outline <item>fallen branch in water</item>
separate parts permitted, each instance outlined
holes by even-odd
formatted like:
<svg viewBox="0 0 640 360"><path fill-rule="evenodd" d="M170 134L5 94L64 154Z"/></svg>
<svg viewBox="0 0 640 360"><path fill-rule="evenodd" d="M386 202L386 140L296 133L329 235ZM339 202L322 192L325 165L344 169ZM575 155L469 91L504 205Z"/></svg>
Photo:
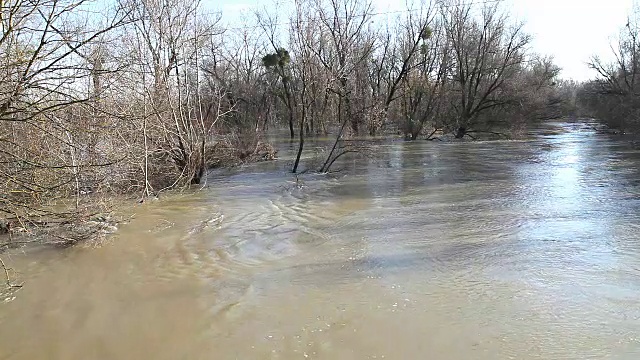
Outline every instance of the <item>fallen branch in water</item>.
<svg viewBox="0 0 640 360"><path fill-rule="evenodd" d="M441 130L437 128L433 128L435 129L426 137L426 140L431 140L435 139L433 137L438 130ZM439 139L438 137L437 139Z"/></svg>
<svg viewBox="0 0 640 360"><path fill-rule="evenodd" d="M0 257L0 267L1 265L3 269L5 274L6 283L9 288L20 288L24 285L23 284L17 285L18 284L13 284L11 281L9 273L9 270L13 270L11 268L7 268L6 265L2 259Z"/></svg>
<svg viewBox="0 0 640 360"><path fill-rule="evenodd" d="M470 130L465 132L465 135L467 135L470 133L478 133L482 134L483 133L490 134L494 135L501 136L507 139L511 137L509 135L504 133L491 131L483 130Z"/></svg>

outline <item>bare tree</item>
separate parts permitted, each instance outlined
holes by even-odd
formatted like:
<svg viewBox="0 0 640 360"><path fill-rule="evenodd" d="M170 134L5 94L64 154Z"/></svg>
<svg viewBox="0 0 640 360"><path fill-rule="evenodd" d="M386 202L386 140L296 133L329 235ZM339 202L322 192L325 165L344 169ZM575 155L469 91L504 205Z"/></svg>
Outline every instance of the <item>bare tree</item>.
<svg viewBox="0 0 640 360"><path fill-rule="evenodd" d="M399 95L402 101L400 114L404 119L402 126L406 139L415 140L421 133L427 122L431 120L434 130L432 134L440 127L434 122L443 104L450 67L450 46L440 19L434 17L432 8L430 7L421 12L422 16L409 15L402 25L402 34L400 48L403 60L401 70L397 79L393 84L397 84L392 89L399 88ZM396 91L390 91L387 101L392 100L391 96Z"/></svg>
<svg viewBox="0 0 640 360"><path fill-rule="evenodd" d="M97 55L86 61L95 42L106 39L107 35L125 24L128 16L125 8L117 7L106 12L104 19L88 13L88 0L39 0L33 1L9 0L0 2L0 116L0 180L4 186L0 201L0 217L7 219L9 223L22 228L47 224L53 225L73 222L84 213L80 197L87 192L89 174L98 168L111 166L116 160L97 147L95 132L99 124L98 107L95 101L103 90L103 86L98 79L100 75L112 71ZM73 199L68 207L54 208L49 205L58 200L64 202L70 195ZM94 80L93 91L87 91L87 85Z"/></svg>
<svg viewBox="0 0 640 360"><path fill-rule="evenodd" d="M152 90L144 89L142 96L145 104L149 104L151 118L144 113L145 127L148 131L145 139L152 137L154 145L153 153L156 159L170 158L175 165L174 181L168 184L172 187L183 183L200 184L207 169L206 152L206 144L212 128L219 118L227 114L230 108L221 106L220 102L213 98L206 105L202 95L203 81L200 68L204 60L204 50L211 38L219 31L216 27L217 20L200 15L199 2L186 3L179 1L144 0L139 2L128 2L124 4L131 9L135 38L139 43L133 47L142 53L136 56L141 60L139 72L153 81ZM214 98L223 97L218 93L214 92Z"/></svg>
<svg viewBox="0 0 640 360"><path fill-rule="evenodd" d="M372 4L363 0L330 0L326 2L321 0L313 0L313 10L318 12L321 41L321 47L317 49L312 49L319 60L332 76L335 82L330 89L338 96L339 108L338 117L349 122L354 133L358 134L362 119L354 113L352 101L353 93L353 76L358 68L367 60L375 43L374 38L368 27L373 9Z"/></svg>
<svg viewBox="0 0 640 360"><path fill-rule="evenodd" d="M380 103L381 110L386 120L392 103L399 99L406 100L407 93L403 93L409 83L425 82L429 79L421 79L416 81L416 72L434 59L431 52L441 45L439 41L433 41L434 27L437 15L435 2L421 2L417 4L407 3L406 16L399 18L397 24L392 27L387 26L380 34L380 39L371 60L370 78L371 86L376 101ZM406 118L408 114L404 113L400 115ZM376 132L372 131L372 135Z"/></svg>
<svg viewBox="0 0 640 360"><path fill-rule="evenodd" d="M613 127L617 128L622 131L637 127L640 123L640 39L638 35L640 28L638 24L636 10L620 33L617 43L610 46L614 59L613 63L606 63L599 56L594 56L588 64L595 71L597 78L583 87L580 92L581 103L583 107L593 115L603 120Z"/></svg>
<svg viewBox="0 0 640 360"><path fill-rule="evenodd" d="M261 13L256 13L257 18L266 35L272 51L265 55L262 59L263 65L274 73L278 82L281 84L281 91L276 91L277 97L282 100L287 109L289 130L291 140L295 137L294 125L297 108L297 104L294 98L291 82L291 58L288 50L284 47L278 45L278 33L277 29L278 19L277 15L273 17L268 16L268 10Z"/></svg>
<svg viewBox="0 0 640 360"><path fill-rule="evenodd" d="M475 125L480 114L492 108L504 105L509 100L499 95L500 91L506 83L520 71L525 58L526 45L530 42L530 37L522 33L522 24L509 25L506 14L500 11L497 4L484 4L479 20L473 14L472 5L461 1L451 1L442 7L444 25L453 53L454 71L452 75L457 87L454 89L455 97L452 105L457 115L455 120L451 125L455 126L456 137L460 138L464 136L469 128Z"/></svg>
<svg viewBox="0 0 640 360"><path fill-rule="evenodd" d="M355 86L355 76L357 71L369 58L375 43L375 39L368 26L372 11L372 3L359 0L330 0L326 2L319 0L315 0L312 4L312 10L318 14L318 25L319 47L310 49L331 77L331 82L327 89L337 97L337 106L336 113L338 121L338 128L336 137L325 161L319 170L322 172L327 171L330 165L335 161L333 157L341 155L339 145L344 133L346 125L349 124L353 133L358 135L364 114L355 110L353 102Z"/></svg>

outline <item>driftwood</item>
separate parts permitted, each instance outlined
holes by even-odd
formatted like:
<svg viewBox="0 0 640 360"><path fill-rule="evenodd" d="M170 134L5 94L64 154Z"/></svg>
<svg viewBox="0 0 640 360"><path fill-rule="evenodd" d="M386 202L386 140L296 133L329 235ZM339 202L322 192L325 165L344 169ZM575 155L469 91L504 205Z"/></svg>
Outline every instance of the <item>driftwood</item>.
<svg viewBox="0 0 640 360"><path fill-rule="evenodd" d="M509 135L504 133L491 131L483 130L470 130L465 132L465 135L469 135L469 133L478 133L483 134L481 133L488 134L489 134L501 136L506 138L510 138L510 136Z"/></svg>
<svg viewBox="0 0 640 360"><path fill-rule="evenodd" d="M478 140L478 137L471 134L490 134L502 137L508 140L511 136L507 134L499 132L484 130L468 130L464 127L461 127L451 132L443 133L442 136L452 135L454 139L462 139L468 137L474 140ZM436 129L429 134L426 138L426 140L433 141L437 140L440 141L446 141L441 137L434 137L435 133L440 129Z"/></svg>

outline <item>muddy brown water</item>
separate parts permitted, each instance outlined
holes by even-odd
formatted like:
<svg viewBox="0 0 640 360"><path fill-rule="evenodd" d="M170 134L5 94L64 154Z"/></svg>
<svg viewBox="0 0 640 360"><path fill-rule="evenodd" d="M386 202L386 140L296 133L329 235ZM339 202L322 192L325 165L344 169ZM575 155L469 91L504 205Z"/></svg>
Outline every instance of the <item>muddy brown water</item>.
<svg viewBox="0 0 640 360"><path fill-rule="evenodd" d="M212 175L203 191L174 195L134 209L135 217L101 248L79 247L62 250L16 251L2 256L25 284L19 292L4 294L0 308L0 359L640 359L640 152L627 142L596 133L584 124L548 124L563 131L542 132L534 140L472 143L394 142L379 146L378 160L345 160L339 175L304 175L299 182L283 171L293 157L284 149L280 162L252 165L234 173Z"/></svg>

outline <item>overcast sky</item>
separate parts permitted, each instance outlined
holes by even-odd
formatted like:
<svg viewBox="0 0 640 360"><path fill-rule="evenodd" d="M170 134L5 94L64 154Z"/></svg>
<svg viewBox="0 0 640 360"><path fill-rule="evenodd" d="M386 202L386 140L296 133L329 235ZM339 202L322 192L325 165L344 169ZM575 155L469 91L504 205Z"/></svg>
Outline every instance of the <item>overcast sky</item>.
<svg viewBox="0 0 640 360"><path fill-rule="evenodd" d="M611 53L610 48L611 40L618 35L621 28L625 25L631 10L633 0L507 0L504 4L512 9L514 15L525 22L526 29L533 37L532 47L538 52L554 56L557 65L563 68L562 77L584 80L593 76L585 64L593 54L597 54L604 58Z"/></svg>
<svg viewBox="0 0 640 360"><path fill-rule="evenodd" d="M514 20L524 20L526 31L533 36L532 49L539 53L553 56L557 65L563 69L561 77L579 80L586 80L594 76L585 64L591 56L597 54L606 59L610 54L610 43L624 25L635 0L502 0L503 5L512 15ZM225 20L240 25L239 16L243 10L268 7L273 10L273 0L202 0L206 8L222 10ZM379 11L404 9L403 0L373 0ZM287 3L293 3L293 0L275 0L282 4L277 7L285 10ZM468 0L469 2L480 3L480 0Z"/></svg>

